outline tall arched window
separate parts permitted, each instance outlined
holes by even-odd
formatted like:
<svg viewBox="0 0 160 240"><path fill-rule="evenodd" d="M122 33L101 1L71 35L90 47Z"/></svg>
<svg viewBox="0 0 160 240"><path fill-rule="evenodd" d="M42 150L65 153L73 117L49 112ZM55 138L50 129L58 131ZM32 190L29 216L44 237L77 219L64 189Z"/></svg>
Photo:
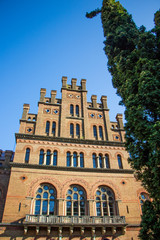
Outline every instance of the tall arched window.
<svg viewBox="0 0 160 240"><path fill-rule="evenodd" d="M57 152L56 149L53 153L53 166L57 166Z"/></svg>
<svg viewBox="0 0 160 240"><path fill-rule="evenodd" d="M101 139L102 141L103 139L103 133L102 126L99 126L99 136Z"/></svg>
<svg viewBox="0 0 160 240"><path fill-rule="evenodd" d="M50 165L51 163L51 151L49 150L47 150L46 159L46 165Z"/></svg>
<svg viewBox="0 0 160 240"><path fill-rule="evenodd" d="M54 137L56 134L56 122L53 122L52 125L52 133Z"/></svg>
<svg viewBox="0 0 160 240"><path fill-rule="evenodd" d="M140 204L142 214L143 212L143 205L146 200L149 200L149 195L146 193L142 192L139 196Z"/></svg>
<svg viewBox="0 0 160 240"><path fill-rule="evenodd" d="M47 135L49 135L50 123L48 120L46 123L46 131Z"/></svg>
<svg viewBox="0 0 160 240"><path fill-rule="evenodd" d="M97 216L111 216L115 215L115 201L113 191L109 188L105 186L99 186L97 190L95 196L96 208L96 212Z"/></svg>
<svg viewBox="0 0 160 240"><path fill-rule="evenodd" d="M70 106L70 115L73 116L74 114L74 107L72 103Z"/></svg>
<svg viewBox="0 0 160 240"><path fill-rule="evenodd" d="M123 169L122 160L121 155L117 155L117 157L119 169Z"/></svg>
<svg viewBox="0 0 160 240"><path fill-rule="evenodd" d="M71 153L69 152L67 152L67 167L70 167L71 165Z"/></svg>
<svg viewBox="0 0 160 240"><path fill-rule="evenodd" d="M97 138L97 128L94 124L93 129L93 135L96 140Z"/></svg>
<svg viewBox="0 0 160 240"><path fill-rule="evenodd" d="M79 117L79 107L80 106L76 105L76 116Z"/></svg>
<svg viewBox="0 0 160 240"><path fill-rule="evenodd" d="M39 159L39 163L40 165L44 164L44 150L42 148L40 151Z"/></svg>
<svg viewBox="0 0 160 240"><path fill-rule="evenodd" d="M96 153L92 154L93 166L93 168L97 168L97 167L96 154L94 154Z"/></svg>
<svg viewBox="0 0 160 240"><path fill-rule="evenodd" d="M66 215L69 216L82 216L86 215L86 196L85 192L83 188L77 185L72 185L68 190L66 196Z"/></svg>
<svg viewBox="0 0 160 240"><path fill-rule="evenodd" d="M80 153L80 167L84 167L84 154L82 153Z"/></svg>
<svg viewBox="0 0 160 240"><path fill-rule="evenodd" d="M110 168L109 155L107 153L105 156L105 160L106 168Z"/></svg>
<svg viewBox="0 0 160 240"><path fill-rule="evenodd" d="M30 148L28 148L26 149L25 158L25 163L29 163L30 153Z"/></svg>
<svg viewBox="0 0 160 240"><path fill-rule="evenodd" d="M76 136L79 137L80 137L80 125L78 124L76 124Z"/></svg>
<svg viewBox="0 0 160 240"><path fill-rule="evenodd" d="M103 167L102 160L102 156L103 155L99 154L99 167L102 168Z"/></svg>
<svg viewBox="0 0 160 240"><path fill-rule="evenodd" d="M37 215L55 215L56 213L56 207L55 209L56 203L56 191L54 187L49 184L41 184L36 193L35 202L34 214Z"/></svg>
<svg viewBox="0 0 160 240"><path fill-rule="evenodd" d="M74 135L74 126L72 122L70 125L70 135L73 139Z"/></svg>
<svg viewBox="0 0 160 240"><path fill-rule="evenodd" d="M75 151L73 154L73 166L75 167L79 166L78 165L77 159L78 161L77 157L77 153Z"/></svg>

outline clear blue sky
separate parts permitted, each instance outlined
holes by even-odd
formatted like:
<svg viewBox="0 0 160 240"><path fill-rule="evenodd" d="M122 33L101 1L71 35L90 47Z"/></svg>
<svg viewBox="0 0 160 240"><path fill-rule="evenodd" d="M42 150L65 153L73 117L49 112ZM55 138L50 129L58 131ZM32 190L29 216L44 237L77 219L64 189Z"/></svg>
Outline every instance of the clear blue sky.
<svg viewBox="0 0 160 240"><path fill-rule="evenodd" d="M68 84L72 78L77 78L77 84L83 78L87 78L88 102L92 94L96 94L99 103L101 95L108 95L108 106L110 109L110 118L113 122L117 113L123 113L124 108L118 105L120 99L116 96L116 92L111 83L111 77L107 69L107 59L103 51L104 43L103 33L100 16L93 19L92 20L85 18L85 13L93 10L101 6L102 0L13 0L0 0L0 79L1 83L0 104L0 149L7 150L5 149L14 150L15 142L14 133L19 131L19 120L22 115L23 103L30 103L30 113L37 113L37 103L39 99L40 88L47 88L47 96L50 96L50 90L57 90L57 97L61 97L60 91L61 85L61 76L68 76ZM148 30L154 27L153 20L154 14L160 7L159 0L119 0L132 16L137 26L145 25Z"/></svg>

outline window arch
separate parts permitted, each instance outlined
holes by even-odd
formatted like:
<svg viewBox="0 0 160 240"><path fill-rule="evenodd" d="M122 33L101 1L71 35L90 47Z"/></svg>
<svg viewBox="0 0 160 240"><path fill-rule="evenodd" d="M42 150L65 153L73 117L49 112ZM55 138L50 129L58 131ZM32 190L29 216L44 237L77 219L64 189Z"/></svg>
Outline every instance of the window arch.
<svg viewBox="0 0 160 240"><path fill-rule="evenodd" d="M51 163L51 151L49 150L47 150L46 159L46 165L50 165Z"/></svg>
<svg viewBox="0 0 160 240"><path fill-rule="evenodd" d="M54 137L56 134L56 122L52 122L52 133Z"/></svg>
<svg viewBox="0 0 160 240"><path fill-rule="evenodd" d="M72 103L70 106L70 115L73 116L74 114L74 107Z"/></svg>
<svg viewBox="0 0 160 240"><path fill-rule="evenodd" d="M93 164L93 168L97 168L97 161L96 160L97 158L95 153L93 153L92 156Z"/></svg>
<svg viewBox="0 0 160 240"><path fill-rule="evenodd" d="M86 215L86 194L83 188L77 185L71 185L67 192L66 197L66 215L69 216L82 216Z"/></svg>
<svg viewBox="0 0 160 240"><path fill-rule="evenodd" d="M80 153L80 167L84 167L84 154L82 153Z"/></svg>
<svg viewBox="0 0 160 240"><path fill-rule="evenodd" d="M37 215L55 215L56 213L56 191L54 187L52 185L48 184L41 184L37 191L36 192L35 201L34 214Z"/></svg>
<svg viewBox="0 0 160 240"><path fill-rule="evenodd" d="M58 154L56 149L53 153L53 166L57 166L57 158Z"/></svg>
<svg viewBox="0 0 160 240"><path fill-rule="evenodd" d="M73 154L73 166L75 167L79 166L78 165L77 153L75 151Z"/></svg>
<svg viewBox="0 0 160 240"><path fill-rule="evenodd" d="M79 105L76 105L76 116L79 117Z"/></svg>
<svg viewBox="0 0 160 240"><path fill-rule="evenodd" d="M70 167L71 165L71 153L69 152L67 152L67 167Z"/></svg>
<svg viewBox="0 0 160 240"><path fill-rule="evenodd" d="M102 126L99 126L99 136L102 141L103 139L103 133Z"/></svg>
<svg viewBox="0 0 160 240"><path fill-rule="evenodd" d="M30 148L28 148L26 149L25 158L25 163L29 163L30 153Z"/></svg>
<svg viewBox="0 0 160 240"><path fill-rule="evenodd" d="M93 135L96 140L97 138L97 128L94 124L93 129Z"/></svg>
<svg viewBox="0 0 160 240"><path fill-rule="evenodd" d="M106 168L110 168L110 166L109 155L107 153L105 156L105 160Z"/></svg>
<svg viewBox="0 0 160 240"><path fill-rule="evenodd" d="M122 160L121 155L118 154L117 157L119 169L123 169Z"/></svg>
<svg viewBox="0 0 160 240"><path fill-rule="evenodd" d="M74 135L74 126L72 122L70 125L70 135L73 139Z"/></svg>
<svg viewBox="0 0 160 240"><path fill-rule="evenodd" d="M100 186L96 191L95 197L96 209L96 215L99 216L111 216L116 215L115 206L115 200L113 191L109 188L105 186Z"/></svg>
<svg viewBox="0 0 160 240"><path fill-rule="evenodd" d="M47 135L49 135L50 123L48 120L46 123L46 131Z"/></svg>
<svg viewBox="0 0 160 240"><path fill-rule="evenodd" d="M42 165L44 164L44 150L42 148L40 151L39 160L39 164Z"/></svg>
<svg viewBox="0 0 160 240"><path fill-rule="evenodd" d="M147 193L143 192L141 193L140 193L139 197L140 203L141 211L143 214L143 205L146 200L149 200L149 195Z"/></svg>

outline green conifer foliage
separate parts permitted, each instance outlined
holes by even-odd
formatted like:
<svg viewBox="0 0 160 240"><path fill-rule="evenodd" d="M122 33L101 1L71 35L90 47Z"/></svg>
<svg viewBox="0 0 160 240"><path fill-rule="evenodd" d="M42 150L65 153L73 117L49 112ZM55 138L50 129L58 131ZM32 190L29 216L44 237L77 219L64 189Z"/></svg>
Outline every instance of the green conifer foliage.
<svg viewBox="0 0 160 240"><path fill-rule="evenodd" d="M96 14L101 13L102 22L105 39L104 43L105 45L104 49L108 59L108 68L112 76L113 86L117 89L117 93L122 99L120 103L126 107L125 114L126 122L125 126L126 134L126 148L130 154L129 161L136 174L137 178L142 181L143 185L148 192L153 201L144 203L144 208L141 225L140 238L144 240L149 239L157 239L158 233L160 237L160 10L156 12L154 17L155 27L151 31L147 31L143 25L139 29L135 24L131 15L124 9L120 3L113 0L103 0L102 9L98 9L85 15L89 18L96 16ZM149 214L150 218L146 220Z"/></svg>

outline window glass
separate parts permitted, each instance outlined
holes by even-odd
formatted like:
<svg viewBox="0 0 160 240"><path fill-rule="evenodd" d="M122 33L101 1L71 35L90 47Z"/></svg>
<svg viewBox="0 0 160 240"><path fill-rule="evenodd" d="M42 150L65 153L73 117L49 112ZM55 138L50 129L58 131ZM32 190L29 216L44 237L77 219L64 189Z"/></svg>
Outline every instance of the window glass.
<svg viewBox="0 0 160 240"><path fill-rule="evenodd" d="M70 125L70 133L71 137L74 137L74 126L72 122Z"/></svg>
<svg viewBox="0 0 160 240"><path fill-rule="evenodd" d="M77 153L75 151L73 154L73 166L76 167L78 166L77 161Z"/></svg>
<svg viewBox="0 0 160 240"><path fill-rule="evenodd" d="M75 185L71 185L67 192L66 197L66 202L67 200L66 207L66 212L67 216L84 216L86 211L86 195L82 187Z"/></svg>
<svg viewBox="0 0 160 240"><path fill-rule="evenodd" d="M80 125L78 124L76 124L76 136L80 137Z"/></svg>
<svg viewBox="0 0 160 240"><path fill-rule="evenodd" d="M53 166L57 166L57 152L56 149L53 153Z"/></svg>
<svg viewBox="0 0 160 240"><path fill-rule="evenodd" d="M79 107L80 106L76 105L76 116L79 116Z"/></svg>
<svg viewBox="0 0 160 240"><path fill-rule="evenodd" d="M30 152L30 148L27 148L26 150L25 159L25 163L29 163Z"/></svg>
<svg viewBox="0 0 160 240"><path fill-rule="evenodd" d="M92 156L93 164L93 168L96 168L97 167L96 160L96 154L93 154Z"/></svg>
<svg viewBox="0 0 160 240"><path fill-rule="evenodd" d="M47 150L46 161L46 165L50 165L51 161L51 151L49 150Z"/></svg>
<svg viewBox="0 0 160 240"><path fill-rule="evenodd" d="M34 214L37 215L51 215L55 214L56 192L54 188L54 187L49 184L41 184L41 185L38 189L36 193L35 202L35 207Z"/></svg>
<svg viewBox="0 0 160 240"><path fill-rule="evenodd" d="M80 167L84 167L84 154L82 153L80 153Z"/></svg>
<svg viewBox="0 0 160 240"><path fill-rule="evenodd" d="M56 133L56 122L53 122L52 125L52 133L54 137Z"/></svg>
<svg viewBox="0 0 160 240"><path fill-rule="evenodd" d="M121 155L117 155L118 163L119 169L123 169L122 162Z"/></svg>
<svg viewBox="0 0 160 240"><path fill-rule="evenodd" d="M106 168L110 168L109 157L108 153L107 155L106 153L105 158Z"/></svg>
<svg viewBox="0 0 160 240"><path fill-rule="evenodd" d="M100 153L99 158L99 167L102 168L102 155Z"/></svg>
<svg viewBox="0 0 160 240"><path fill-rule="evenodd" d="M40 151L39 159L39 163L40 165L44 164L44 150L42 148Z"/></svg>
<svg viewBox="0 0 160 240"><path fill-rule="evenodd" d="M103 135L102 126L99 126L99 136L102 140L103 139Z"/></svg>
<svg viewBox="0 0 160 240"><path fill-rule="evenodd" d="M71 166L71 156L70 152L67 152L67 167Z"/></svg>
<svg viewBox="0 0 160 240"><path fill-rule="evenodd" d="M93 129L93 134L94 138L98 139L97 138L97 128L94 124Z"/></svg>
<svg viewBox="0 0 160 240"><path fill-rule="evenodd" d="M70 106L70 115L72 115L73 117L74 113L74 108L72 104Z"/></svg>
<svg viewBox="0 0 160 240"><path fill-rule="evenodd" d="M46 133L49 134L50 124L50 122L48 120L46 123Z"/></svg>

